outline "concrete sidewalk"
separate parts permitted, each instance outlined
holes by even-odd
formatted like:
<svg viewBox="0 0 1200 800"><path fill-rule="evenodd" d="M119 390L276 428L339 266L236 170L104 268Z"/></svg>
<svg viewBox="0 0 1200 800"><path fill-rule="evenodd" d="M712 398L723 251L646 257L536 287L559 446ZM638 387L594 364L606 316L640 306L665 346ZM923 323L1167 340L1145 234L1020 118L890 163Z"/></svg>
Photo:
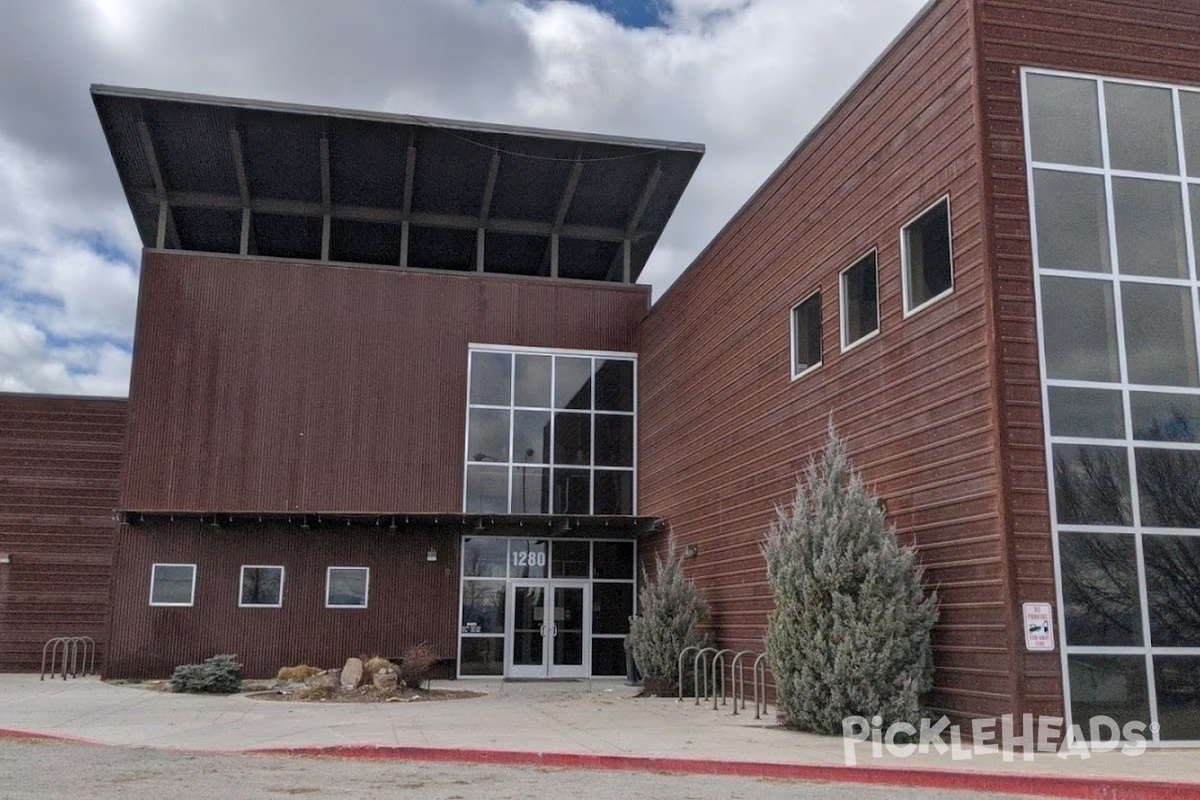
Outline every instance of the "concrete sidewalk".
<svg viewBox="0 0 1200 800"><path fill-rule="evenodd" d="M296 754L678 771L985 790L1067 797L1200 797L1200 749L1150 749L1136 757L1112 752L1062 758L1048 753L1006 761L999 755L918 753L906 758L873 757L869 742L855 747L857 766L847 767L843 739L795 733L776 727L773 714L755 721L752 705L735 717L729 704L716 711L688 700L634 697L638 690L617 681L598 680L563 683L450 682L434 686L484 692L479 698L439 702L358 704L277 702L245 696L176 695L136 686L106 684L95 678L39 681L38 676L0 674L0 736L43 735L113 745L216 752L290 751Z"/></svg>

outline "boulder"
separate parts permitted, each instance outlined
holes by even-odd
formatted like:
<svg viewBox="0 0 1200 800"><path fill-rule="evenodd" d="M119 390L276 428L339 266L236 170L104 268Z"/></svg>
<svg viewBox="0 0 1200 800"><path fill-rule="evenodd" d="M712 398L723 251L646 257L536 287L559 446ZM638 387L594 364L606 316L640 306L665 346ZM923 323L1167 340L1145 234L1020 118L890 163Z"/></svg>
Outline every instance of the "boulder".
<svg viewBox="0 0 1200 800"><path fill-rule="evenodd" d="M340 685L340 680L336 669L312 675L304 681L305 686L314 689L332 690L337 689Z"/></svg>
<svg viewBox="0 0 1200 800"><path fill-rule="evenodd" d="M350 657L346 662L341 672L340 682L342 687L346 689L352 689L358 687L361 683L363 679L363 662L360 658L354 657Z"/></svg>
<svg viewBox="0 0 1200 800"><path fill-rule="evenodd" d="M395 671L388 669L384 669L375 673L373 677L373 683L376 689L382 691L395 691L398 684L398 676Z"/></svg>

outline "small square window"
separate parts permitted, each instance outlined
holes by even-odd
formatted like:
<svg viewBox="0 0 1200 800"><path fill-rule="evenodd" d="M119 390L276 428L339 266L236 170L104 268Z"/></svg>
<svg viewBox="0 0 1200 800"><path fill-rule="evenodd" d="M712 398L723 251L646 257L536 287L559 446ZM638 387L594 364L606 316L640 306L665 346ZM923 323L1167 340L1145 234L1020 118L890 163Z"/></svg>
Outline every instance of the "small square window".
<svg viewBox="0 0 1200 800"><path fill-rule="evenodd" d="M366 608L368 599L369 569L365 567L328 567L327 572L327 589L326 608Z"/></svg>
<svg viewBox="0 0 1200 800"><path fill-rule="evenodd" d="M153 564L150 595L150 606L192 606L194 602L195 576L196 568L194 564Z"/></svg>
<svg viewBox="0 0 1200 800"><path fill-rule="evenodd" d="M791 309L792 378L796 378L820 366L822 354L821 347L821 314L820 291L815 291Z"/></svg>
<svg viewBox="0 0 1200 800"><path fill-rule="evenodd" d="M283 566L265 566L243 565L241 571L239 606L246 607L281 607L284 572Z"/></svg>
<svg viewBox="0 0 1200 800"><path fill-rule="evenodd" d="M938 201L902 228L901 237L905 303L905 313L910 314L950 293L953 288L953 275L950 218L950 204L948 196Z"/></svg>
<svg viewBox="0 0 1200 800"><path fill-rule="evenodd" d="M844 270L840 275L842 348L847 349L878 332L879 328L877 256L873 250Z"/></svg>

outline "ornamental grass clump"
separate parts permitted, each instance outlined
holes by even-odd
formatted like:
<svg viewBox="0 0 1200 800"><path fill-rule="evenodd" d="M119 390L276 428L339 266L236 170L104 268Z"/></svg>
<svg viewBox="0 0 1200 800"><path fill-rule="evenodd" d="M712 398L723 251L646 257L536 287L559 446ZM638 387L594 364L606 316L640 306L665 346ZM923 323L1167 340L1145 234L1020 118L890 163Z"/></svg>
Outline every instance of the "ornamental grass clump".
<svg viewBox="0 0 1200 800"><path fill-rule="evenodd" d="M678 667L679 654L688 646L703 646L709 641L703 629L709 618L708 603L702 592L684 575L681 561L678 555L673 535L669 541L665 560L656 554L656 572L654 581L643 571L643 587L639 595L640 616L631 619L630 634L634 660L642 675L646 693L652 695L669 695L675 692L681 678Z"/></svg>
<svg viewBox="0 0 1200 800"><path fill-rule="evenodd" d="M846 457L845 448L830 424L828 440L822 455L811 463L797 488L791 509L780 509L764 545L768 578L776 604L769 618L765 649L776 683L781 723L800 730L840 736L843 718L881 716L884 727L900 721L919 726L922 695L931 688L933 673L930 631L938 616L936 592L925 592L914 550L897 543L894 528L888 526L878 500L866 488Z"/></svg>

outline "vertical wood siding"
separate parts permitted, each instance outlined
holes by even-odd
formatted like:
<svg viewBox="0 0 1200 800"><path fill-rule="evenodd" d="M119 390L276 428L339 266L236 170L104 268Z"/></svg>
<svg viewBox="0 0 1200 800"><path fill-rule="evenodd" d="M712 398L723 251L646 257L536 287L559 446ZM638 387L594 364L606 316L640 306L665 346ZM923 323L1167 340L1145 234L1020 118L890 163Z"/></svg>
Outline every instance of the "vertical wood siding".
<svg viewBox="0 0 1200 800"><path fill-rule="evenodd" d="M1013 670L1001 522L987 268L981 200L972 7L966 0L947 0L931 6L657 304L642 327L641 511L668 518L680 543L697 543L701 555L687 562L687 572L708 592L722 646L761 650L766 616L772 605L761 547L777 506L790 502L797 477L823 443L830 419L846 442L855 465L883 499L902 540L917 545L929 585L939 592L941 619L933 635L937 671L932 710L967 716L991 716L1012 711ZM905 320L903 313L899 233L902 226L947 192L951 197L954 269L954 294ZM871 248L878 248L881 333L847 352L840 352L838 273ZM823 367L792 382L789 367L789 310L817 287L822 293Z"/></svg>
<svg viewBox="0 0 1200 800"><path fill-rule="evenodd" d="M364 654L398 658L408 646L427 642L440 657L454 657L457 639L459 529L412 527L390 534L384 526L340 523L301 531L296 523L238 521L223 529L182 519L121 526L117 538L120 569L112 594L111 654L104 674L116 677L167 677L179 663L198 663L218 653L237 653L248 677L272 677L281 666L304 663L325 668L340 667L347 658ZM196 564L195 598L193 607L151 607L149 602L152 567L156 563ZM284 566L283 604L280 608L239 607L241 565ZM326 568L330 566L369 567L368 606L364 609L326 608ZM425 560L431 545L438 550L438 561Z"/></svg>
<svg viewBox="0 0 1200 800"><path fill-rule="evenodd" d="M102 663L106 650L105 632L118 485L127 409L125 400L0 394L0 552L10 554L11 564L0 564L0 671L36 671L40 666L43 645L52 637L68 635L91 636L98 645L97 664Z"/></svg>
<svg viewBox="0 0 1200 800"><path fill-rule="evenodd" d="M1035 67L1200 86L1200 16L1193 4L1119 0L1092 0L1086 3L1059 3L1042 0L979 0L978 11L983 137L996 332L1004 490L1007 500L1014 615L1022 602L1055 600L1040 383L1020 80L1020 67ZM1059 654L1025 653L1020 645L1015 673L1023 677L1026 710L1034 714L1062 714L1062 692Z"/></svg>
<svg viewBox="0 0 1200 800"><path fill-rule="evenodd" d="M649 288L528 280L469 274L441 274L149 251L144 255L130 399L131 425L120 508L151 511L402 512L461 510L468 343L623 351L636 351L636 327L648 306Z"/></svg>

